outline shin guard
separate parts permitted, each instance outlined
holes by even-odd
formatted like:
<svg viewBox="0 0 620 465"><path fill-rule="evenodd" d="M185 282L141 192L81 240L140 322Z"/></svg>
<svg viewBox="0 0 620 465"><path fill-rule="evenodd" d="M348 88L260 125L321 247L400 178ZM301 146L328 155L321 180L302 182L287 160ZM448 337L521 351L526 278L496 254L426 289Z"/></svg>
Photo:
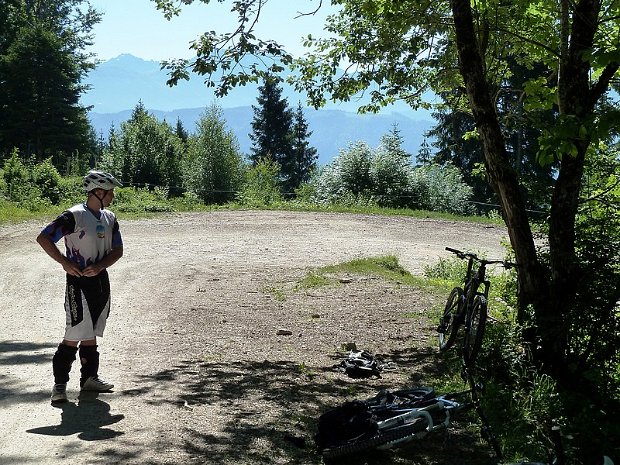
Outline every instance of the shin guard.
<svg viewBox="0 0 620 465"><path fill-rule="evenodd" d="M72 364L75 359L78 348L69 346L60 343L52 359L54 380L56 384L66 384L69 380L69 376Z"/></svg>
<svg viewBox="0 0 620 465"><path fill-rule="evenodd" d="M99 353L96 345L92 346L84 346L80 345L79 353L81 364L81 386L90 377L97 377L99 366Z"/></svg>

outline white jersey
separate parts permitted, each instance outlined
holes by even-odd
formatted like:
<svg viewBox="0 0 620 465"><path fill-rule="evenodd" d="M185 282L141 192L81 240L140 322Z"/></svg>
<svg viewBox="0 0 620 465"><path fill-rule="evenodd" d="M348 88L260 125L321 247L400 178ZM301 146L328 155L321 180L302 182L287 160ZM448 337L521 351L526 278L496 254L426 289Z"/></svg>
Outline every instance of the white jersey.
<svg viewBox="0 0 620 465"><path fill-rule="evenodd" d="M55 243L63 237L65 238L66 257L78 264L81 270L92 264L99 262L114 248L122 246L122 240L117 220L113 212L103 209L99 211L99 217L84 204L78 204L63 213L43 230Z"/></svg>

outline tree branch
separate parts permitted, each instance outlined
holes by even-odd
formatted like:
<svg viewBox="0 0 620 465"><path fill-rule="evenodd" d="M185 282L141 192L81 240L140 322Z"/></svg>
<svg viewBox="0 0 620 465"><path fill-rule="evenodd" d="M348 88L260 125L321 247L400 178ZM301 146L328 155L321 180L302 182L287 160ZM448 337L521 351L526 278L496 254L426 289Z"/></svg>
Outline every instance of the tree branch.
<svg viewBox="0 0 620 465"><path fill-rule="evenodd" d="M607 90L612 79L617 72L620 67L620 63L614 62L608 64L604 69L599 79L590 90L589 101L590 110L594 110L593 109L597 102Z"/></svg>

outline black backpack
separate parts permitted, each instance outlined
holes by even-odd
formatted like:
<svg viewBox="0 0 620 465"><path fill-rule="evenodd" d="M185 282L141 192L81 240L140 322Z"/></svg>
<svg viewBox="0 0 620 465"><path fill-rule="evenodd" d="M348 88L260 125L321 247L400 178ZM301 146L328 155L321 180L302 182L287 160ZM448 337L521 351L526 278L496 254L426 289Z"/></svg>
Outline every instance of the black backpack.
<svg viewBox="0 0 620 465"><path fill-rule="evenodd" d="M314 438L319 451L338 445L342 445L348 442L365 437L371 437L378 432L377 422L389 417L389 411L381 408L387 404L397 404L403 407L422 407L433 401L435 394L435 390L427 386L394 391L382 390L375 396L365 401L357 400L349 401L322 414L318 419L317 432Z"/></svg>
<svg viewBox="0 0 620 465"><path fill-rule="evenodd" d="M340 445L354 439L364 436L371 436L378 431L376 419L370 411L367 403L359 400L354 400L343 404L322 414L318 420L318 431L315 437L315 442L320 450L336 445Z"/></svg>

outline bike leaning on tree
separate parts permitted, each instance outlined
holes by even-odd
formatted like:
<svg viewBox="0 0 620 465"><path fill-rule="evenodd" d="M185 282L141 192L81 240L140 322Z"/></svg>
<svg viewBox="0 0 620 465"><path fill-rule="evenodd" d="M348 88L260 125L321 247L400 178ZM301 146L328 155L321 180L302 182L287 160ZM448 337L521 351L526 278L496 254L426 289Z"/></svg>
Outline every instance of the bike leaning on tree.
<svg viewBox="0 0 620 465"><path fill-rule="evenodd" d="M446 351L454 345L461 325L464 329L464 334L462 346L462 357L466 366L472 366L475 361L482 344L488 313L488 298L490 283L486 276L487 265L498 264L507 269L515 268L518 264L503 260L489 260L478 257L476 254L446 247L447 251L455 254L459 259L468 260L467 269L462 286L455 286L448 298L437 329L439 336L439 345L440 351Z"/></svg>

